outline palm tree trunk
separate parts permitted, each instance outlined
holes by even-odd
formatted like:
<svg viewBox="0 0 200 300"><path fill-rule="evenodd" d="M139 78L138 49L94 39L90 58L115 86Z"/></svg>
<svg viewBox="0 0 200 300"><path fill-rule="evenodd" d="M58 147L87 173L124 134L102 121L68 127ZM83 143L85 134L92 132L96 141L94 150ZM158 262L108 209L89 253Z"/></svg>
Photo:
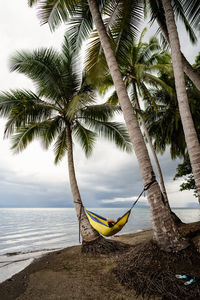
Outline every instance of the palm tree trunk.
<svg viewBox="0 0 200 300"><path fill-rule="evenodd" d="M165 203L165 205L169 207L168 208L170 211L173 221L178 225L183 224L183 223L179 217L172 211L170 207L168 198L165 186L163 177L162 172L158 158L153 145L147 128L143 118L144 117L140 116L141 122L148 142L152 152L155 162L157 170L160 183L161 190L163 194ZM134 82L133 83L134 92L135 96L136 108L140 110L141 110L138 97L136 86Z"/></svg>
<svg viewBox="0 0 200 300"><path fill-rule="evenodd" d="M81 199L80 193L79 190L77 183L75 172L73 156L73 147L71 133L70 125L68 125L67 128L67 143L68 147L67 151L68 155L68 169L71 189L74 202L74 206L76 211L76 214L80 224L80 230L81 236L83 241L88 242L95 240L100 236L97 231L94 230L91 226L86 215Z"/></svg>
<svg viewBox="0 0 200 300"><path fill-rule="evenodd" d="M148 142L152 152L155 162L157 170L160 183L161 190L164 197L165 205L168 206L168 210L169 209L174 222L178 225L183 223L179 217L172 211L170 207L168 198L165 186L161 168L160 165L156 152L153 145L147 128L144 120L142 116L140 116L140 119ZM136 85L134 81L133 82L133 86L135 98L136 108L140 110L141 110L138 97Z"/></svg>
<svg viewBox="0 0 200 300"><path fill-rule="evenodd" d="M190 79L199 91L200 91L200 76L198 72L193 68L186 58L182 52L181 53L183 68L183 69L185 73ZM168 43L169 44L170 44L168 31L167 30L166 26L164 26L163 22L157 16L157 21L160 28L165 38Z"/></svg>
<svg viewBox="0 0 200 300"><path fill-rule="evenodd" d="M188 101L185 85L184 75L182 63L182 58L180 48L180 44L177 29L174 18L174 15L170 0L162 0L165 13L166 20L169 37L172 55L172 59L175 81L178 102L180 114L182 122L186 142L190 160L195 181L195 184L197 188L199 201L200 203L200 147L197 135L192 118Z"/></svg>
<svg viewBox="0 0 200 300"><path fill-rule="evenodd" d="M140 116L140 118L147 140L150 147L155 161L156 167L157 170L160 183L161 190L163 194L166 203L168 206L168 199L166 190L162 173L161 168L159 163L158 158L153 145L147 129L146 125L142 116ZM139 110L141 110L138 97L137 90L135 82L133 82L133 87L135 98L136 108Z"/></svg>
<svg viewBox="0 0 200 300"><path fill-rule="evenodd" d="M123 113L126 125L139 163L139 167L142 175L144 185L145 185L155 180L155 176L144 140L143 136L140 129L131 103L124 85L122 77L112 48L101 17L97 4L95 0L88 0L88 2L95 26L97 30L106 59L114 84ZM170 212L164 201L160 188L156 180L147 191L147 195L151 211L153 232L155 240L161 248L170 251L178 251L188 246L186 241L180 235L176 226L171 217Z"/></svg>

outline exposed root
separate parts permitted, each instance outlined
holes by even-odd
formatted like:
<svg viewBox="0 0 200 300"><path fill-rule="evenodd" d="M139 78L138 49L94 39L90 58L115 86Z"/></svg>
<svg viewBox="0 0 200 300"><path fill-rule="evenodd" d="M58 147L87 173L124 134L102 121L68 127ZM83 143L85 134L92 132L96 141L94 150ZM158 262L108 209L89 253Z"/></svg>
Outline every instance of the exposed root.
<svg viewBox="0 0 200 300"><path fill-rule="evenodd" d="M141 295L147 299L155 295L160 296L163 300L180 299L185 299L189 300L200 299L200 256L192 246L177 253L170 253L160 250L158 246L152 242L145 244L136 246L129 251L126 255L122 255L117 263L117 267L113 271L121 283L130 289L134 289L137 295ZM196 281L190 285L186 286L183 284L187 280L178 279L174 276L177 274L187 274L195 277Z"/></svg>
<svg viewBox="0 0 200 300"><path fill-rule="evenodd" d="M118 251L124 251L128 249L130 249L130 245L129 245L119 242L103 238L102 235L95 240L90 242L87 242L83 241L82 244L82 250L81 248L82 253L94 255L103 254L107 254L114 253Z"/></svg>

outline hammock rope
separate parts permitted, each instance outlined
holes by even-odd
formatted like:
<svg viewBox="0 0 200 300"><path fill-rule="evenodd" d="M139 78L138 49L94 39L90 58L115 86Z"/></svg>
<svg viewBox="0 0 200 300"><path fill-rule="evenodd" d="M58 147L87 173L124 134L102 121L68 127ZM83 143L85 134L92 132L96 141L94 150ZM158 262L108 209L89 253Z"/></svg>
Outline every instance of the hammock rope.
<svg viewBox="0 0 200 300"><path fill-rule="evenodd" d="M141 193L140 193L138 197L132 205L130 209L131 211L132 209L136 204L144 192L145 194L145 191L147 191L151 185L155 182L157 181L155 179L149 183L145 185Z"/></svg>
<svg viewBox="0 0 200 300"><path fill-rule="evenodd" d="M78 199L80 201L74 201L80 205L79 222L79 244L81 240L81 231L80 227L81 221L82 209L84 209L88 218L89 221L92 227L100 233L105 236L111 236L120 231L128 221L129 216L133 208L137 203L143 193L149 189L152 184L156 182L156 180L155 179L150 182L151 183L146 184L141 192L130 208L122 217L118 218L116 222L111 226L108 225L107 220L107 219L98 215L97 214L87 210L86 211L81 201Z"/></svg>

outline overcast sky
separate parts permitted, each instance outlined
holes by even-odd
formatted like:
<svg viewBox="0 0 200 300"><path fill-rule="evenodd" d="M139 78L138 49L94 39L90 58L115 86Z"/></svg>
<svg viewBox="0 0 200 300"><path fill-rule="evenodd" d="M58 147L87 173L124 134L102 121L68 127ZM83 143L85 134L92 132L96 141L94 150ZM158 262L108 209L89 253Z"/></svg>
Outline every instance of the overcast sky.
<svg viewBox="0 0 200 300"><path fill-rule="evenodd" d="M0 207L72 207L72 199L69 184L66 158L57 166L53 165L54 158L52 150L44 151L38 142L34 142L23 152L17 155L13 154L10 149L10 144L8 140L3 140L3 132L6 120L0 119ZM137 196L143 188L142 180L139 172L135 154L126 154L116 149L115 146L101 139L96 145L93 155L89 160L85 158L80 148L76 146L75 151L75 164L78 182L84 204L88 207L119 206L130 207L131 203ZM51 33L47 25L40 27L36 12L32 9L28 8L26 0L11 0L2 4L0 15L0 35L1 39L0 50L0 91L18 88L33 89L32 82L23 76L16 73L10 73L8 66L8 59L16 50L27 49L33 49L41 47L48 47L52 46L58 49L62 42L64 33L64 26L61 26L56 32ZM169 153L165 153L163 156L159 157L164 176L170 202L173 207L192 207L197 206L197 201L192 192L179 192L179 181L172 181L179 161L171 161ZM194 47L191 46L183 30L180 27L179 32L182 45L182 50L192 64L200 49L200 43ZM146 204L146 199L142 197L140 204Z"/></svg>

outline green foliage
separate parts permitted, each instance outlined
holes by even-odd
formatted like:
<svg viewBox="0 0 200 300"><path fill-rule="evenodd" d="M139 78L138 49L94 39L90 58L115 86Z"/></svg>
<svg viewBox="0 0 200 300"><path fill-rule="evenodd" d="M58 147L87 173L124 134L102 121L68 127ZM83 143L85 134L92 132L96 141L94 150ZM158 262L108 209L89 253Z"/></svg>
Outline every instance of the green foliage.
<svg viewBox="0 0 200 300"><path fill-rule="evenodd" d="M184 181L180 186L180 191L189 190L194 190L194 193L193 193L195 197L198 197L197 189L195 185L195 182L189 158L189 156L187 155L183 163L178 165L177 170L177 172L174 177L174 180L178 179L183 177Z"/></svg>
<svg viewBox="0 0 200 300"><path fill-rule="evenodd" d="M174 177L174 180L183 177L184 181L180 186L180 191L187 190L193 190L195 195L193 196L198 197L197 189L195 185L195 182L189 158L188 153L186 153L183 163L178 165L177 170L177 172ZM187 81L187 90L190 106L193 119L198 136L198 137L200 141L200 126L199 122L200 116L199 101L200 97L200 93L193 85L189 79ZM198 71L200 70L200 52L196 57L194 66L193 67Z"/></svg>
<svg viewBox="0 0 200 300"><path fill-rule="evenodd" d="M169 146L172 159L179 157L184 158L187 152L184 134L177 101L176 94L170 94L168 90L164 89L156 90L152 88L151 92L156 102L157 110L155 111L149 101L146 101L146 124L150 135L154 141L155 148L162 153L165 151L167 146ZM189 102L190 108L195 126L197 132L200 132L200 127L199 123L200 113L199 101L200 97L200 92L196 89L188 78L186 78L187 91ZM171 74L163 73L160 77L163 81L175 91L175 85L173 76Z"/></svg>
<svg viewBox="0 0 200 300"><path fill-rule="evenodd" d="M193 66L200 74L200 52L199 52L195 60L195 62Z"/></svg>
<svg viewBox="0 0 200 300"><path fill-rule="evenodd" d="M21 51L11 57L10 64L11 70L25 75L31 79L35 84L37 89L37 93L25 90L14 90L0 93L0 116L8 118L5 128L5 136L11 138L13 144L12 149L16 152L22 151L35 139L39 139L46 150L52 143L55 155L55 163L58 163L64 156L68 148L68 135L76 137L88 157L91 153L98 134L105 137L110 140L114 141L117 146L123 150L130 151L131 147L130 140L124 125L119 123L109 121L115 114L121 112L119 106L105 105L99 105L95 104L96 98L94 89L88 84L86 74L80 70L80 62L78 54L69 38L66 35L60 53L52 49L39 49L32 51Z"/></svg>
<svg viewBox="0 0 200 300"><path fill-rule="evenodd" d="M180 190L194 190L194 195L197 196L197 191L187 151L183 129L180 116L176 94L170 95L168 91L161 89L163 90L152 91L155 99L156 99L157 110L152 109L151 104L146 100L146 122L149 133L153 140L156 150L162 153L165 151L167 146L169 146L172 159L179 157L184 159L183 163L178 165L177 172L174 179L184 177L184 182L180 186ZM200 126L199 122L200 116L200 109L199 105L200 93L194 86L190 80L186 76L186 85L190 108L197 133L200 141ZM164 73L159 77L175 90L175 85L173 76L169 73ZM196 63L195 67L198 69L199 56L197 56L195 61Z"/></svg>
<svg viewBox="0 0 200 300"><path fill-rule="evenodd" d="M197 38L195 34L195 29L199 27L198 26L200 19L199 15L195 13L197 12L193 9L195 8L198 12L199 10L199 5L198 1L194 0L190 1L184 0L174 0L173 3L173 8L175 15L175 17L183 23L186 30L192 43L196 43L197 42ZM148 16L150 15L151 21L149 22L154 23L156 19L159 25L158 32L161 32L161 28L161 26L166 33L167 33L167 29L164 10L163 8L162 1L152 0L144 0L145 6L145 15ZM162 33L161 34L161 35L163 42L163 46L167 46L165 38Z"/></svg>
<svg viewBox="0 0 200 300"><path fill-rule="evenodd" d="M67 135L66 128L64 128L59 134L56 139L54 146L55 160L55 164L56 164L60 161L61 161L65 154L67 150Z"/></svg>

